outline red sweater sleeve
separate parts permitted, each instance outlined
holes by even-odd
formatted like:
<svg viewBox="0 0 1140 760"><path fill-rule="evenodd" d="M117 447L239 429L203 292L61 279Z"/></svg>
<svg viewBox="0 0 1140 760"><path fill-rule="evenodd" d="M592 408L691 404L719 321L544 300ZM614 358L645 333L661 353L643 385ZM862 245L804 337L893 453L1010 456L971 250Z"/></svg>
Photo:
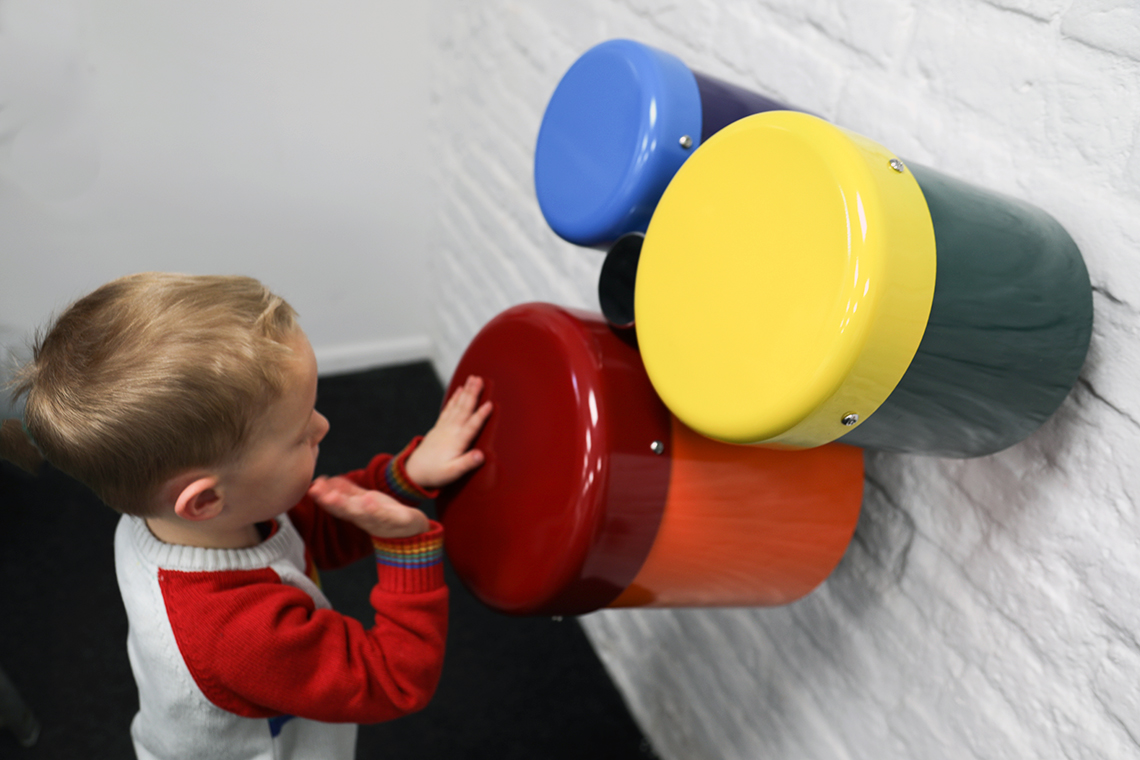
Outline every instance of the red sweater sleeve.
<svg viewBox="0 0 1140 760"><path fill-rule="evenodd" d="M420 709L431 699L441 672L447 626L447 589L441 578L442 527L434 522L430 532L406 539L390 539L377 542L378 583L369 596L376 613L373 628L365 629L358 621L330 610L318 609L307 592L283 583L272 569L214 572L160 571L159 580L176 641L189 670L207 698L221 708L246 717L270 717L284 713L322 721L370 723L392 719Z"/></svg>
<svg viewBox="0 0 1140 760"><path fill-rule="evenodd" d="M342 567L363 558L373 550L371 538L366 532L321 510L307 494L288 514L311 553L315 565L321 570ZM416 437L397 455L381 454L374 457L367 467L346 473L345 477L364 488L381 491L406 504L413 505L424 499L436 497L438 491L422 489L408 477L405 468L407 459L419 444L423 437Z"/></svg>
<svg viewBox="0 0 1140 760"><path fill-rule="evenodd" d="M422 436L417 436L397 456L383 454L373 458L368 467L348 473L345 476L363 487L383 491L406 504L413 505L425 499L434 498L438 495L438 490L427 490L420 487L407 475L406 462L422 440Z"/></svg>

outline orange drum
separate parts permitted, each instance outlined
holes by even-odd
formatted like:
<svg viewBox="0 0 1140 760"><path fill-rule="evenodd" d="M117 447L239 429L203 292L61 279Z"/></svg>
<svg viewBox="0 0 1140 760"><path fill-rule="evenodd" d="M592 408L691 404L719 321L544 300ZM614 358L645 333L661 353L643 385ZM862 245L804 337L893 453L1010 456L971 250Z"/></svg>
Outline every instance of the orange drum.
<svg viewBox="0 0 1140 760"><path fill-rule="evenodd" d="M442 492L437 502L447 532L446 549L457 574L475 596L494 609L511 614L581 614L609 606L744 606L785 604L806 595L829 575L846 550L858 518L863 490L863 451L839 443L796 452L727 444L699 436L671 415L654 392L628 333L613 330L600 315L537 303L513 307L495 318L475 337L457 367L449 394L470 374L482 375L495 410L475 444L487 455L483 467Z"/></svg>
<svg viewBox="0 0 1140 760"><path fill-rule="evenodd" d="M673 417L672 422L672 471L661 521L653 545L636 577L610 606L769 606L789 603L809 593L828 576L846 550L855 529L863 492L863 450L838 443L801 451L779 450L724 444L697 434Z"/></svg>

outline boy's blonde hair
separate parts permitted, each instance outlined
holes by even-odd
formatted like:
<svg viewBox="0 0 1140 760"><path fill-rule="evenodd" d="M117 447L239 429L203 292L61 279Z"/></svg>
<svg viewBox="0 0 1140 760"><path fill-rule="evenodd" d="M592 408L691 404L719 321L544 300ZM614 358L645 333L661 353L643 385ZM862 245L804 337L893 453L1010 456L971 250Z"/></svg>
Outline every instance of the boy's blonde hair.
<svg viewBox="0 0 1140 760"><path fill-rule="evenodd" d="M26 396L25 427L48 462L91 487L108 505L123 513L153 516L160 485L183 470L216 465L238 456L254 425L281 392L293 353L285 343L298 329L294 310L255 279L237 276L196 276L145 272L112 281L71 305L36 342L32 360L18 373L15 393Z"/></svg>

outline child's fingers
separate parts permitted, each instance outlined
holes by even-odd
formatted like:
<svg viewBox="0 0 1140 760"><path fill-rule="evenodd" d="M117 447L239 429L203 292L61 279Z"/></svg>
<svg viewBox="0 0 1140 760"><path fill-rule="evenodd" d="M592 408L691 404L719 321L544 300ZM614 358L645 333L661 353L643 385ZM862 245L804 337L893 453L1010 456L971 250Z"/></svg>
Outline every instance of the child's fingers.
<svg viewBox="0 0 1140 760"><path fill-rule="evenodd" d="M451 461L449 465L451 480L455 480L480 466L484 463L485 459L483 452L477 449L473 449Z"/></svg>
<svg viewBox="0 0 1140 760"><path fill-rule="evenodd" d="M331 487L328 483L328 479L324 476L320 476L312 482L308 490L309 494L315 499L319 500L329 492Z"/></svg>
<svg viewBox="0 0 1140 760"><path fill-rule="evenodd" d="M419 509L402 504L384 494L374 491L366 491L364 495L353 500L353 508L345 517L372 535L384 537L398 537L418 534L428 529L429 525L425 514Z"/></svg>
<svg viewBox="0 0 1140 760"><path fill-rule="evenodd" d="M463 418L469 416L474 408L483 387L483 380L476 376L469 376L464 383L449 399L441 415Z"/></svg>
<svg viewBox="0 0 1140 760"><path fill-rule="evenodd" d="M430 527L428 519L421 510L402 504L388 495L378 491L366 489L343 477L329 478L322 476L315 479L310 486L309 493L327 512L338 518L352 523L374 536L393 538L416 535L425 531Z"/></svg>
<svg viewBox="0 0 1140 760"><path fill-rule="evenodd" d="M484 382L482 378L474 375L469 375L460 390L461 393L471 397L477 397L483 388Z"/></svg>
<svg viewBox="0 0 1140 760"><path fill-rule="evenodd" d="M342 477L329 478L322 476L314 480L310 487L309 492L313 498L323 505L342 505L354 495L365 492L359 486Z"/></svg>
<svg viewBox="0 0 1140 760"><path fill-rule="evenodd" d="M492 410L492 402L486 401L465 420L462 427L462 434L463 444L462 448L466 448L475 439L485 423Z"/></svg>
<svg viewBox="0 0 1140 760"><path fill-rule="evenodd" d="M493 406L492 402L488 400L483 403L471 416L467 424L477 428L481 427L491 413Z"/></svg>
<svg viewBox="0 0 1140 760"><path fill-rule="evenodd" d="M318 476L312 483L309 490L324 493L331 493L344 492L352 489L356 485L342 477L336 477Z"/></svg>
<svg viewBox="0 0 1140 760"><path fill-rule="evenodd" d="M465 381L451 396L445 406L453 408L469 401L472 395L473 376L469 376Z"/></svg>
<svg viewBox="0 0 1140 760"><path fill-rule="evenodd" d="M436 488L448 484L468 471L482 464L482 453L471 455L468 451L494 408L490 401L478 403L485 386L483 379L471 374L445 404L436 423L407 460L406 467L409 478L424 488Z"/></svg>

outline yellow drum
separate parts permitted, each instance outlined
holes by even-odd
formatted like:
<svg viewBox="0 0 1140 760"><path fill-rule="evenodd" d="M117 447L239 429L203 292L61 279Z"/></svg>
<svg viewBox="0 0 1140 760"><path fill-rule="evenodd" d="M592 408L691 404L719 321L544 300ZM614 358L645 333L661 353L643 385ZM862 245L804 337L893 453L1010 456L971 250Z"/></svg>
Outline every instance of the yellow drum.
<svg viewBox="0 0 1140 760"><path fill-rule="evenodd" d="M675 416L700 433L723 441L811 447L840 438L879 408L901 380L921 342L935 291L935 236L922 192L913 176L892 153L870 140L803 113L772 112L741 119L714 136L681 168L660 201L647 231L638 264L634 304L636 327L645 367L656 391Z"/></svg>
<svg viewBox="0 0 1140 760"><path fill-rule="evenodd" d="M1081 252L1061 224L1039 208L902 160L872 141L803 113L773 112L746 117L713 136L682 167L665 192L641 244L633 294L633 316L648 375L663 401L686 425L710 437L730 442L812 447L835 440L866 448L961 457L988 455L1023 440L1058 408L1077 380L1088 349L1092 326L1091 286Z"/></svg>

